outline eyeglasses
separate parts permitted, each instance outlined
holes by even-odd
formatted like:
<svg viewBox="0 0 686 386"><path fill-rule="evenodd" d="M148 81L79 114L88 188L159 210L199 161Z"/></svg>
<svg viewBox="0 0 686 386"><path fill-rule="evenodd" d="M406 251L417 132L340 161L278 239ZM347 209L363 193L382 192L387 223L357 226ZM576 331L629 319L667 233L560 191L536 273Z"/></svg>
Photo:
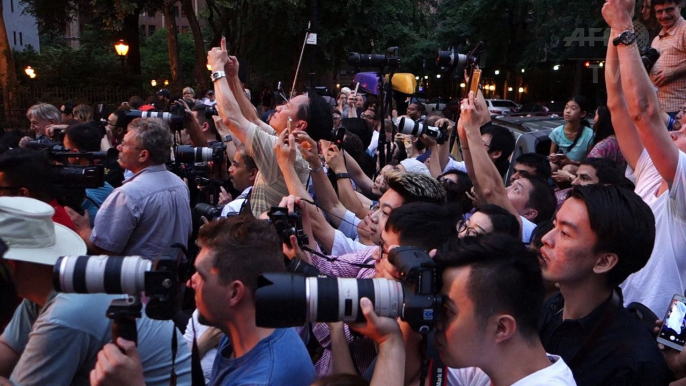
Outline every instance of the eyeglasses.
<svg viewBox="0 0 686 386"><path fill-rule="evenodd" d="M122 141L119 145L119 146L132 148L142 150L144 149L137 146L126 143Z"/></svg>
<svg viewBox="0 0 686 386"><path fill-rule="evenodd" d="M468 236L477 236L481 234L481 232L476 228L470 227L467 222L468 221L460 220L457 224L458 235L464 232Z"/></svg>
<svg viewBox="0 0 686 386"><path fill-rule="evenodd" d="M374 116L372 115L362 114L360 117L363 119L374 119Z"/></svg>

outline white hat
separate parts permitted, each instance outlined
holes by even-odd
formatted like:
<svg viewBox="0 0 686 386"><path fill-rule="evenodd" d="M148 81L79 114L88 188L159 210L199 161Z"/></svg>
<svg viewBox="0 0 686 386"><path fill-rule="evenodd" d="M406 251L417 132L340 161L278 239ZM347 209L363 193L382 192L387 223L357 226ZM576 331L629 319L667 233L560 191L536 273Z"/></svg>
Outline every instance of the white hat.
<svg viewBox="0 0 686 386"><path fill-rule="evenodd" d="M54 265L60 256L69 255L85 255L87 251L86 244L77 233L62 225L53 222L52 217L55 211L50 205L32 198L22 197L0 197L0 235L9 248L4 257L9 260L16 260L48 265Z"/></svg>
<svg viewBox="0 0 686 386"><path fill-rule="evenodd" d="M399 163L405 168L406 173L418 173L431 176L431 174L427 166L421 162L413 158L407 158Z"/></svg>

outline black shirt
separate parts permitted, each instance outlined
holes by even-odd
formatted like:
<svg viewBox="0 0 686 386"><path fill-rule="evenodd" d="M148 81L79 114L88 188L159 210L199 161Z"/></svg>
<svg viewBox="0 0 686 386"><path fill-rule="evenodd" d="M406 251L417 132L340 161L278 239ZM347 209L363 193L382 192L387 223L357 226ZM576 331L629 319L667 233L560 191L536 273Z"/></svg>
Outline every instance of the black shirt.
<svg viewBox="0 0 686 386"><path fill-rule="evenodd" d="M621 299L611 297L583 318L562 320L564 300L561 294L557 293L545 303L539 324L542 344L548 353L560 355L570 368L578 385L582 386L593 385L666 385L674 378L667 366L655 340L647 329L621 305Z"/></svg>

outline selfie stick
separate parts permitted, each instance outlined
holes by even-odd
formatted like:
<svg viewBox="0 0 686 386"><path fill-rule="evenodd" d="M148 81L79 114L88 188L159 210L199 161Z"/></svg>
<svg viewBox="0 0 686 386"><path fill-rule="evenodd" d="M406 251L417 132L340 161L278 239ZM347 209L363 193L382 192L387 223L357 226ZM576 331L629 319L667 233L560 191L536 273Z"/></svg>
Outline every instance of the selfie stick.
<svg viewBox="0 0 686 386"><path fill-rule="evenodd" d="M295 95L295 90L297 79L301 64L302 59L309 35L310 27L310 22L308 22L308 26L306 30L305 39L302 48L295 75L290 95L292 99ZM309 90L313 92L315 90ZM313 85L310 86L313 87Z"/></svg>

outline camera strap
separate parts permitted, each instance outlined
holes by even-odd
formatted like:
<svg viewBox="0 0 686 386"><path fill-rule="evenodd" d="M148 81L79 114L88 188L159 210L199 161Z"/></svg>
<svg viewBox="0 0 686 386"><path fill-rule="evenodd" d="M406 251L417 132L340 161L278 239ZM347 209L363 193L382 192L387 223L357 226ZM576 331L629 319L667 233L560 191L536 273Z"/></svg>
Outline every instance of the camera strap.
<svg viewBox="0 0 686 386"><path fill-rule="evenodd" d="M194 320L191 318L191 322L193 330L193 334L191 362L191 372L192 386L205 386L205 380L204 375L201 364L201 360L197 343L197 334Z"/></svg>
<svg viewBox="0 0 686 386"><path fill-rule="evenodd" d="M173 331L172 332L172 353L171 351L172 357L172 368L170 376L170 386L177 386L177 376L175 370L175 361L177 353L178 345L176 326L174 324L172 327Z"/></svg>

